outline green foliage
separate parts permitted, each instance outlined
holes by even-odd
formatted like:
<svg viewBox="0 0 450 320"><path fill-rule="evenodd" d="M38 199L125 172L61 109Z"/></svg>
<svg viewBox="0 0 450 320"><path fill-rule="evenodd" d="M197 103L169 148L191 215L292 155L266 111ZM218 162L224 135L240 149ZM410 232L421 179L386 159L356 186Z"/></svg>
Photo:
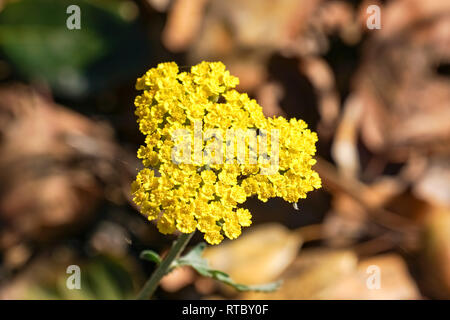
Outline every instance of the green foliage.
<svg viewBox="0 0 450 320"><path fill-rule="evenodd" d="M224 272L210 268L206 259L202 257L203 252L206 246L206 243L200 243L185 255L175 260L172 265L169 271L181 266L190 266L202 276L212 278L228 285L239 291L251 291L270 292L276 290L281 285L281 281L258 285L249 285L239 284L233 281L233 280L229 275ZM160 256L156 252L149 250L141 252L141 258L160 264L161 260Z"/></svg>
<svg viewBox="0 0 450 320"><path fill-rule="evenodd" d="M26 293L26 299L61 300L84 300L103 299L112 300L129 299L133 297L137 280L132 277L136 272L128 260L109 256L98 256L85 263L80 264L81 272L81 289L75 289L71 290L67 288L66 283L69 276L66 272L66 266L55 266L49 276L38 279L30 286Z"/></svg>
<svg viewBox="0 0 450 320"><path fill-rule="evenodd" d="M157 264L160 264L161 262L161 258L155 251L149 250L145 250L141 252L140 257L142 259L153 262Z"/></svg>
<svg viewBox="0 0 450 320"><path fill-rule="evenodd" d="M144 39L145 34L135 21L129 21L121 15L120 7L124 1L113 0L107 1L81 0L76 2L81 11L81 30L69 30L66 25L66 20L71 15L66 13L67 7L75 2L68 0L22 0L7 3L0 13L0 49L7 59L14 67L17 73L28 80L35 80L47 82L56 92L63 95L80 96L94 90L103 88L120 77L126 76L133 77L148 54Z"/></svg>

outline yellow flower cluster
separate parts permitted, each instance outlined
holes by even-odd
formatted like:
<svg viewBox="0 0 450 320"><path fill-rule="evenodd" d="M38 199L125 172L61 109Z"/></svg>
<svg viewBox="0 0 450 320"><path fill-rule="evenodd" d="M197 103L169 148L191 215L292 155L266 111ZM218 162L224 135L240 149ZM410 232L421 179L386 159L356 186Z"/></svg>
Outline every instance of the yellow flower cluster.
<svg viewBox="0 0 450 320"><path fill-rule="evenodd" d="M250 226L252 216L247 209L237 207L249 197L256 196L264 202L273 197L280 197L292 203L306 197L307 192L321 187L321 181L317 173L310 168L317 162L311 157L316 153L317 134L310 131L304 121L295 119L287 120L281 117L267 119L256 101L233 89L240 81L229 73L221 62L204 62L192 67L190 72L180 72L176 63L161 63L147 71L145 75L137 80L136 89L144 91L135 100L136 112L140 131L146 136L144 145L138 149L138 158L142 159L145 168L139 172L132 186L132 193L136 204L140 206L141 213L151 220L157 219L157 228L164 234L172 233L177 229L184 233L191 233L197 229L204 233L205 240L211 244L218 244L226 237L235 240L241 233L241 228ZM269 135L274 129L279 131L278 166L274 174L261 174L262 169L268 166L267 158L275 154L270 148L263 157L259 157L256 163L249 161L250 154L259 150L249 150L244 163L226 161L211 163L209 156L205 151L210 144L218 142L216 137L211 137L203 142L201 159L183 163L173 162L172 150L176 143L172 136L175 130L184 129L194 132L194 122L201 122L203 130L216 129L225 136L226 129L252 129L263 130ZM225 150L231 146L220 140ZM259 149L262 142L261 133L258 137ZM269 149L272 144L267 137Z"/></svg>

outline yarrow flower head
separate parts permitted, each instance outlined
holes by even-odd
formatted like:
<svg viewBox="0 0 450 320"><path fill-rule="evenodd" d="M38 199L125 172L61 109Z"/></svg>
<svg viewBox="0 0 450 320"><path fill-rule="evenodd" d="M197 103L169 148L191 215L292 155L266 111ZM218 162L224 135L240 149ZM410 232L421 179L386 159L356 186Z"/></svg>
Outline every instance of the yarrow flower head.
<svg viewBox="0 0 450 320"><path fill-rule="evenodd" d="M244 93L234 90L240 80L230 74L222 62L203 62L192 67L190 72L180 72L175 62L168 62L148 70L145 75L137 79L136 89L143 91L135 100L137 121L141 132L145 135L145 144L139 148L137 155L142 160L144 168L138 174L132 185L133 200L140 208L141 213L150 220L157 219L158 230L165 234L173 233L176 229L183 233L191 233L197 229L204 233L205 240L211 244L218 244L226 237L233 240L240 235L242 227L250 227L252 217L250 211L239 206L249 197L256 196L264 202L273 197L280 197L289 202L295 203L310 191L321 187L320 177L312 168L316 161L313 157L316 151L317 134L308 129L305 121L280 117L266 118L257 102ZM239 140L248 148L248 153L238 148ZM242 134L230 135L231 130Z"/></svg>

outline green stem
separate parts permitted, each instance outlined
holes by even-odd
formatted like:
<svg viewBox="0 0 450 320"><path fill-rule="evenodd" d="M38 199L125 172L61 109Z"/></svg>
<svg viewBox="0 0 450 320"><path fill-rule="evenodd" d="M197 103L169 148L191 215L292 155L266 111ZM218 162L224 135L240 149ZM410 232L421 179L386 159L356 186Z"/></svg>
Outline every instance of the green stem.
<svg viewBox="0 0 450 320"><path fill-rule="evenodd" d="M146 300L150 298L158 286L160 281L164 275L166 275L170 268L173 261L178 258L178 257L184 249L192 237L195 232L188 234L182 233L173 243L171 248L167 255L162 261L145 284L136 298L138 300Z"/></svg>

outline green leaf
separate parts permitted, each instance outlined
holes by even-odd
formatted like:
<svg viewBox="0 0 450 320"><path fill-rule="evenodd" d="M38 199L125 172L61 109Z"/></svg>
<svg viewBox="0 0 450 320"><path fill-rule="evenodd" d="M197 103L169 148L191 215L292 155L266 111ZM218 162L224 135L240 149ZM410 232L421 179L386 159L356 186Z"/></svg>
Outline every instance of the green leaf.
<svg viewBox="0 0 450 320"><path fill-rule="evenodd" d="M140 257L140 258L149 261L157 263L155 264L160 264L161 262L161 257L155 251L149 250L145 250L141 252Z"/></svg>
<svg viewBox="0 0 450 320"><path fill-rule="evenodd" d="M81 270L81 289L77 290L68 290L67 283L68 276L65 264L56 264L54 260L47 261L40 266L48 270L38 275L28 284L22 296L26 299L37 300L100 300L131 299L135 293L136 284L139 283L141 275L135 272L133 268L133 261L128 257L117 257L106 255L100 255L84 261L79 261Z"/></svg>
<svg viewBox="0 0 450 320"><path fill-rule="evenodd" d="M58 94L71 97L78 97L110 87L110 83L119 83L132 76L146 64L150 49L143 24L139 18L128 20L123 16L123 0L77 0L22 0L20 1L7 1L0 11L0 50L17 75L26 80L33 81L37 79L48 84ZM75 3L81 8L81 29L71 30L67 29L66 21L70 15L66 11L67 7Z"/></svg>
<svg viewBox="0 0 450 320"><path fill-rule="evenodd" d="M235 283L230 277L229 275L223 272L215 270L214 272L213 270L213 278L218 280L233 287L239 291L251 291L270 292L274 291L280 287L282 283L282 280L265 284L257 285L247 285Z"/></svg>
<svg viewBox="0 0 450 320"><path fill-rule="evenodd" d="M174 266L190 266L194 268L197 272L204 276L209 277L209 267L207 262L208 261L201 257L203 252L206 247L206 243L200 243L184 256L179 258L174 262Z"/></svg>
<svg viewBox="0 0 450 320"><path fill-rule="evenodd" d="M201 243L196 246L188 253L185 256L181 257L175 261L172 268L180 266L189 266L193 268L201 275L205 277L209 277L231 286L239 291L253 291L270 292L276 290L280 286L282 282L280 281L259 285L247 285L235 283L229 275L224 272L217 270L211 269L208 264L207 260L202 257L202 254L206 246L206 243Z"/></svg>

